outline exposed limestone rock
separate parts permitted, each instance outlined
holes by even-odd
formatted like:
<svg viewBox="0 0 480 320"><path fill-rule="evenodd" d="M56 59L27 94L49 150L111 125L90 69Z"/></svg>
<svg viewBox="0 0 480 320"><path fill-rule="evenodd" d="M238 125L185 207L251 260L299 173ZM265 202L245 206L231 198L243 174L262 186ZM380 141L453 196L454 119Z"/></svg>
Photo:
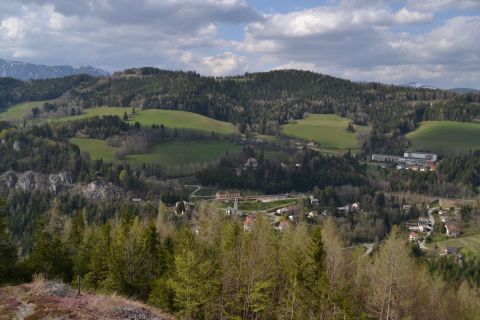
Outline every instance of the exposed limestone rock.
<svg viewBox="0 0 480 320"><path fill-rule="evenodd" d="M12 171L8 171L0 175L0 193L8 192L11 188L24 191L48 191L57 194L66 191L73 193L78 193L90 200L96 201L117 200L121 198L123 194L123 190L115 185L101 181L96 181L88 183L74 183L70 174L65 172L53 174L43 174L31 171L20 173Z"/></svg>
<svg viewBox="0 0 480 320"><path fill-rule="evenodd" d="M120 188L110 183L106 183L99 181L94 181L87 184L80 185L76 185L71 192L77 192L82 194L86 198L93 200L117 200L121 198L123 193Z"/></svg>

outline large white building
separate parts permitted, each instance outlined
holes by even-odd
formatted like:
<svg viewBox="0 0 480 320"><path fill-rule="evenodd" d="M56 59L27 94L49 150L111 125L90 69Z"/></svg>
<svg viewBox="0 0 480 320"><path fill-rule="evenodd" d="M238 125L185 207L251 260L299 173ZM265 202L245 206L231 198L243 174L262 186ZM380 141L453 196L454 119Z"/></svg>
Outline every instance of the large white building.
<svg viewBox="0 0 480 320"><path fill-rule="evenodd" d="M435 162L438 160L438 155L436 154L425 153L415 152L410 152L406 151L408 152L404 152L404 158L422 159L430 161Z"/></svg>

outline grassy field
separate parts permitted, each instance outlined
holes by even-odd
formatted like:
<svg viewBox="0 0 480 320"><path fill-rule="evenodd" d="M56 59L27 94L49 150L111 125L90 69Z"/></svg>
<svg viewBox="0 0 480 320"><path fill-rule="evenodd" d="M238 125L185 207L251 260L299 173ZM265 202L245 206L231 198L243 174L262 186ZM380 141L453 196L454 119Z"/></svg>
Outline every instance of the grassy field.
<svg viewBox="0 0 480 320"><path fill-rule="evenodd" d="M464 253L468 253L476 255L480 255L480 234L473 235L463 237L455 238L437 242L439 249L439 253L443 253L446 247L456 247L461 249ZM436 245L433 243L429 246L433 248Z"/></svg>
<svg viewBox="0 0 480 320"><path fill-rule="evenodd" d="M227 152L231 152L240 149L240 147L230 142L221 140L200 140L198 141L175 141L162 143L152 148L151 152L147 154L138 154L125 156L125 160L130 162L139 164L144 163L153 163L162 165L167 167L188 165L194 163L205 163L217 159Z"/></svg>
<svg viewBox="0 0 480 320"><path fill-rule="evenodd" d="M354 133L347 131L347 127L351 120L347 118L343 118L337 115L331 114L312 114L303 119L294 121L286 125L282 126L282 132L286 135L309 141L314 141L319 144L322 149L330 149L339 150L356 149L360 148L360 144L357 138L357 134L368 135L368 127L358 126L354 126L356 132Z"/></svg>
<svg viewBox="0 0 480 320"><path fill-rule="evenodd" d="M216 120L195 113L180 111L156 109L145 110L137 111L135 116L129 120L132 122L138 122L142 125L158 125L162 124L166 127L173 128L180 128L191 129L208 132L213 132L221 134L229 134L236 133L237 131L236 127L229 123ZM122 117L126 111L129 115L131 112L131 108L111 107L102 106L97 108L86 109L84 114L59 118L58 118L53 121L64 121L84 119L90 117L97 116L116 115Z"/></svg>
<svg viewBox="0 0 480 320"><path fill-rule="evenodd" d="M23 121L26 115L30 115L31 117L31 112L33 108L38 107L38 108L42 107L45 101L37 101L33 102L20 103L9 108L5 111L0 113L0 120L11 122L19 122Z"/></svg>
<svg viewBox="0 0 480 320"><path fill-rule="evenodd" d="M102 159L105 161L112 161L116 160L113 153L115 148L107 145L104 140L93 139L85 138L70 138L70 142L79 146L79 147L82 152L86 152L90 154L91 159Z"/></svg>
<svg viewBox="0 0 480 320"><path fill-rule="evenodd" d="M426 121L421 123L420 127L416 130L408 134L407 133L407 138L411 141L413 149L431 151L442 153L449 153L468 152L469 150L480 149L480 123L468 123L449 121Z"/></svg>
<svg viewBox="0 0 480 320"><path fill-rule="evenodd" d="M233 152L242 148L228 141L218 140L199 140L197 141L178 141L166 142L153 147L150 153L146 154L141 154L127 155L124 160L134 165L139 165L143 163L158 164L165 167L182 166L197 163L204 163L212 161L220 157L227 152ZM108 146L104 140L100 140L87 138L71 138L71 142L78 145L82 151L89 153L92 159L102 159L106 161L116 161L113 153L115 148Z"/></svg>

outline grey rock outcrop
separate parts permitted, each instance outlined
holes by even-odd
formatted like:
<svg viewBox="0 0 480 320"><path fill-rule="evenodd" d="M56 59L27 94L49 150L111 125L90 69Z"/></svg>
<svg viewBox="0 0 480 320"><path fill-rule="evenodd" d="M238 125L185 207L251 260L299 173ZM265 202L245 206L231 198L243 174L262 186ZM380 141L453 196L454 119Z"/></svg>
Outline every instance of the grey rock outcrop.
<svg viewBox="0 0 480 320"><path fill-rule="evenodd" d="M8 171L0 175L0 193L4 193L12 189L27 191L47 191L56 194L66 191L67 192L80 194L86 198L93 201L109 201L121 199L124 194L122 189L112 184L101 181L95 181L88 183L74 183L70 173L64 172L53 174L43 174L31 171L20 173L12 171Z"/></svg>
<svg viewBox="0 0 480 320"><path fill-rule="evenodd" d="M73 183L70 174L64 172L55 174L43 174L30 171L19 173L12 171L8 171L0 176L0 191L5 191L8 189L16 189L24 191L31 191L38 190L49 191L53 193L58 193L71 187Z"/></svg>

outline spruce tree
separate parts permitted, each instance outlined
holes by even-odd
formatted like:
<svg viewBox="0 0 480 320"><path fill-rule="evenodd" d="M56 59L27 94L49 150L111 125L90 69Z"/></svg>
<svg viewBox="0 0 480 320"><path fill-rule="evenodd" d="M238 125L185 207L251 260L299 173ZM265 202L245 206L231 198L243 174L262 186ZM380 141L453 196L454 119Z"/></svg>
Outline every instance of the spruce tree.
<svg viewBox="0 0 480 320"><path fill-rule="evenodd" d="M14 274L15 268L17 261L17 248L13 243L6 224L1 211L0 212L0 283L10 282L14 280ZM0 211L2 206L1 199L0 200Z"/></svg>

